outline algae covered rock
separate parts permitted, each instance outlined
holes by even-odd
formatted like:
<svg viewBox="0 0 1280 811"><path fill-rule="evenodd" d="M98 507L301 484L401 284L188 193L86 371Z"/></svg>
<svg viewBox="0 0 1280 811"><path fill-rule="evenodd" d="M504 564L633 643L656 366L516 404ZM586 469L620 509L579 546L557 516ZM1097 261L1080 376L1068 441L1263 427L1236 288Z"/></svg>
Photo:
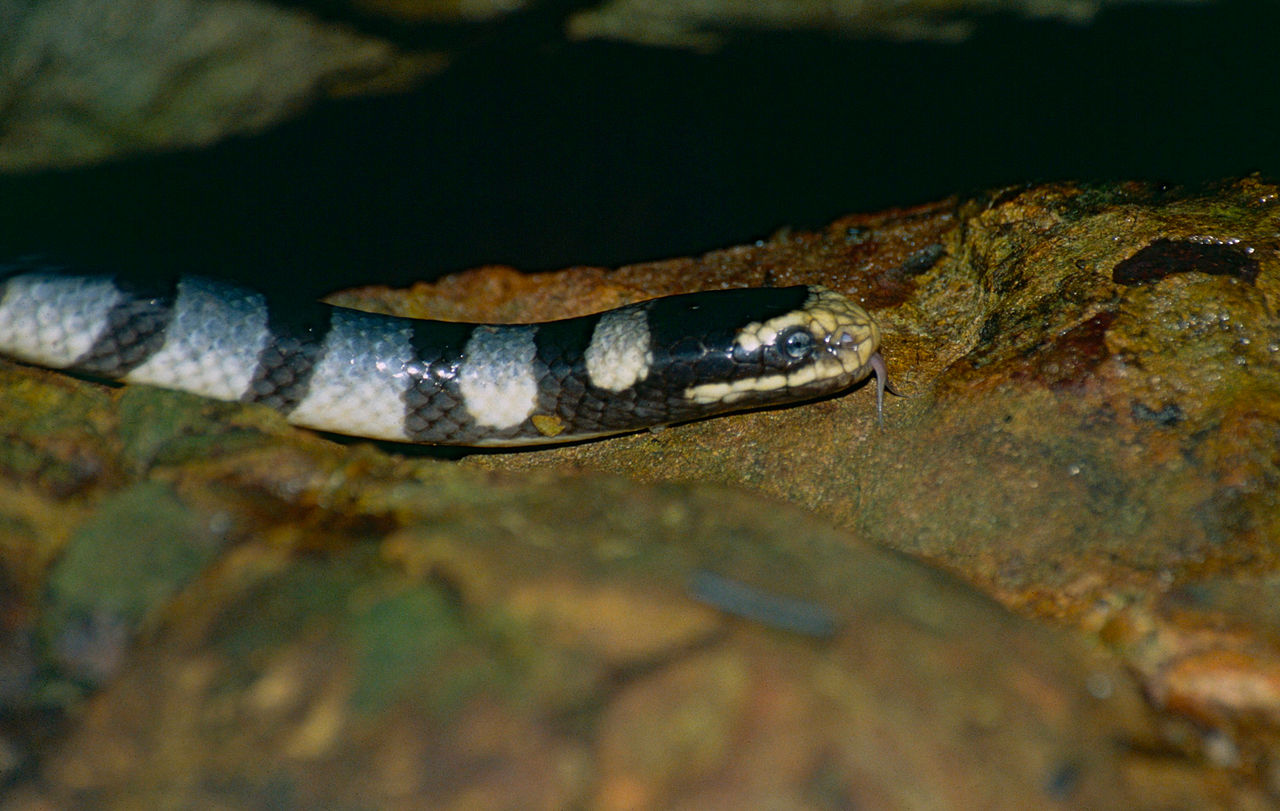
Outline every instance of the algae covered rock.
<svg viewBox="0 0 1280 811"><path fill-rule="evenodd" d="M697 287L817 281L857 296L884 325L884 351L902 396L877 426L870 392L569 447L448 459L423 449L336 439L292 428L270 411L142 388L113 388L7 362L0 364L0 522L3 758L18 801L131 805L178 797L188 804L634 806L758 805L914 807L926 796L956 807L1239 805L1265 802L1277 737L1279 649L1265 605L1274 591L1280 337L1276 313L1280 193L1249 177L1208 190L1050 184L841 220L820 231L649 265L520 276L503 269L481 269L407 292L350 291L342 303L479 320L554 317Z"/></svg>

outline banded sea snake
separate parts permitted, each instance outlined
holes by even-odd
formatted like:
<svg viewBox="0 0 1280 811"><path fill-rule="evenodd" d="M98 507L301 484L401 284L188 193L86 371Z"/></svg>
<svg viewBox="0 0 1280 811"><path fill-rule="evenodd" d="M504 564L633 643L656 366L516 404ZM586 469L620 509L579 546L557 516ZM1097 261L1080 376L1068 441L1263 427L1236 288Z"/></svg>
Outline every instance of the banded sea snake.
<svg viewBox="0 0 1280 811"><path fill-rule="evenodd" d="M493 446L552 444L639 430L750 408L787 404L839 392L874 374L879 415L887 380L878 326L865 310L838 293L819 286L731 289L658 298L579 318L524 325L469 324L399 318L314 303L283 309L243 286L186 276L171 284L149 288L104 274L86 274L26 262L0 266L0 354L41 366L191 392L220 400L262 402L280 411L294 424L320 430L401 442Z"/></svg>

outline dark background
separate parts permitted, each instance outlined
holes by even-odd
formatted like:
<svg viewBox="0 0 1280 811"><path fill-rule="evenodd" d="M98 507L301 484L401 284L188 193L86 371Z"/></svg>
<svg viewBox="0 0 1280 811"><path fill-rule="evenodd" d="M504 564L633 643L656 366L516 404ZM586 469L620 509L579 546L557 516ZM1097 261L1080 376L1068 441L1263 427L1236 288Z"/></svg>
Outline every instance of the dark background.
<svg viewBox="0 0 1280 811"><path fill-rule="evenodd" d="M356 283L403 283L493 261L532 271L576 264L613 265L701 252L766 237L781 226L814 227L846 213L914 204L994 186L1057 179L1140 179L1194 185L1252 172L1280 178L1280 10L1275 3L1241 1L1199 6L1126 6L1105 12L1087 27L998 16L981 21L977 36L960 44L906 44L809 34L736 34L712 55L601 42L565 43L558 15L527 14L493 26L447 32L459 55L451 68L408 96L324 103L300 119L258 137L237 139L204 151L146 157L89 169L0 179L0 248L10 252L40 251L150 271L172 269L224 275L309 295Z"/></svg>

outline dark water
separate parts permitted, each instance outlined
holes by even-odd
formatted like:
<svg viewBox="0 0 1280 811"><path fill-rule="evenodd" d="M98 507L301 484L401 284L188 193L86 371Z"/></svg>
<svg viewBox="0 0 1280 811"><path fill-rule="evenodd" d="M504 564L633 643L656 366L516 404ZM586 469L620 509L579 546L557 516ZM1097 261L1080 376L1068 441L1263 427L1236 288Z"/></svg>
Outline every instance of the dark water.
<svg viewBox="0 0 1280 811"><path fill-rule="evenodd" d="M152 270L173 267L232 276L312 294L358 282L401 282L495 261L534 271L579 263L611 265L698 252L764 237L780 226L814 227L842 214L929 201L956 192L1034 180L1133 178L1192 184L1255 171L1280 178L1280 74L1275 65L1280 8L1269 2L1234 2L1206 6L1121 8L1084 27L996 18L962 44L898 44L801 35L755 35L740 38L713 56L604 43L559 43L553 21L531 21L476 38L449 71L409 96L328 104L264 136L236 140L205 151L144 158L97 168L0 180L0 248L49 250Z"/></svg>

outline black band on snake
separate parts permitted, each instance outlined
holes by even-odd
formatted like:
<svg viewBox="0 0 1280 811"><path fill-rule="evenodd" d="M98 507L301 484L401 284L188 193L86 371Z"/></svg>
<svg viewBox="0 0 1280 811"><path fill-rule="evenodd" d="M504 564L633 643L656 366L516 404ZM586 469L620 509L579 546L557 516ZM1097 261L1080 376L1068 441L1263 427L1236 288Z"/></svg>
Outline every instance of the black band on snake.
<svg viewBox="0 0 1280 811"><path fill-rule="evenodd" d="M881 332L867 312L843 296L820 286L731 289L658 298L583 317L526 325L469 324L401 318L318 304L282 309L242 286L189 276L169 285L149 289L102 274L82 274L28 264L0 265L0 353L29 363L196 393L212 398L266 403L304 427L372 438L417 443L505 446L571 441L661 426L739 410L792 403L839 392L875 373L879 414L887 374L878 350Z"/></svg>

